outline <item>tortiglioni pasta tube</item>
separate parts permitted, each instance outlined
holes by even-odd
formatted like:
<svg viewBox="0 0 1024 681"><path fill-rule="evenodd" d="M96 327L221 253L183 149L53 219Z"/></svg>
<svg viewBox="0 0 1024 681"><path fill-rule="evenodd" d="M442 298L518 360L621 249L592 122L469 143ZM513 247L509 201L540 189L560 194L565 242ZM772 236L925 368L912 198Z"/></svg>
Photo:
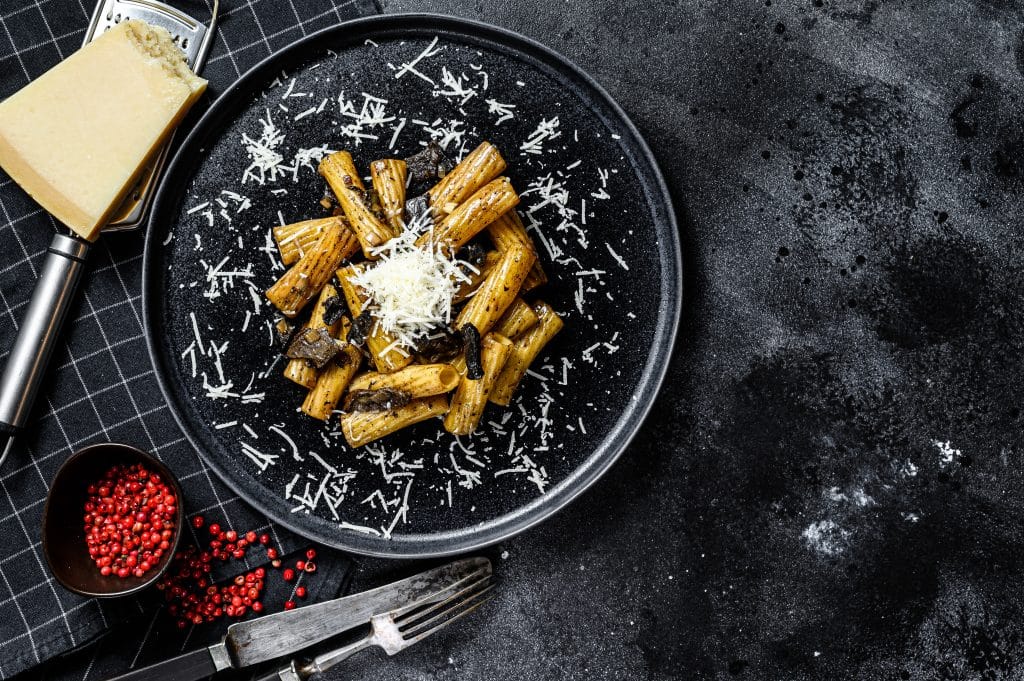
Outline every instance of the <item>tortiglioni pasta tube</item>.
<svg viewBox="0 0 1024 681"><path fill-rule="evenodd" d="M549 341L561 330L563 323L553 309L545 303L539 302L533 307L538 317L538 323L515 342L513 349L501 373L498 377L489 398L492 402L504 406L508 406L518 386L530 365Z"/></svg>
<svg viewBox="0 0 1024 681"><path fill-rule="evenodd" d="M387 221L395 235L400 234L403 228L403 218L406 192L407 166L405 161L397 159L383 159L371 162L371 177L374 189L379 197Z"/></svg>
<svg viewBox="0 0 1024 681"><path fill-rule="evenodd" d="M324 421L329 419L353 377L358 370L362 361L362 355L358 349L348 343L344 343L339 354L322 369L314 385L307 395L301 407L303 412L312 417ZM343 342L348 333L350 322L344 317L337 334L338 339Z"/></svg>
<svg viewBox="0 0 1024 681"><path fill-rule="evenodd" d="M512 342L505 337L490 333L481 342L481 362L484 374L478 381L463 376L452 398L449 411L444 421L446 430L456 435L469 435L475 430L485 410L489 395L513 348Z"/></svg>
<svg viewBox="0 0 1024 681"><path fill-rule="evenodd" d="M455 388L459 382L459 373L450 364L427 364L425 365L411 365L392 373L368 373L358 376L350 385L350 390L373 390L388 389L406 392L413 398L425 397L445 393Z"/></svg>
<svg viewBox="0 0 1024 681"><path fill-rule="evenodd" d="M519 197L507 177L499 177L483 187L446 217L436 222L432 231L424 234L416 242L417 246L423 247L432 243L438 245L446 252L451 253L456 251L498 217L519 203Z"/></svg>
<svg viewBox="0 0 1024 681"><path fill-rule="evenodd" d="M295 317L308 302L323 288L339 265L345 254L346 230L339 223L324 226L322 235L313 248L289 269L264 295L287 317Z"/></svg>
<svg viewBox="0 0 1024 681"><path fill-rule="evenodd" d="M342 417L341 422L343 434L350 447L359 447L403 428L446 413L448 409L447 396L439 395L415 400L399 408L388 411L366 411L349 413Z"/></svg>
<svg viewBox="0 0 1024 681"><path fill-rule="evenodd" d="M272 231L275 242L278 248L282 263L287 266L297 261L307 252L313 248L322 235L323 230L327 225L340 224L345 230L345 241L342 247L343 253L342 258L349 258L360 249L358 240L348 227L344 219L337 216L310 220L274 227Z"/></svg>
<svg viewBox="0 0 1024 681"><path fill-rule="evenodd" d="M351 154L345 151L339 151L324 157L319 166L319 171L328 183L336 196L352 230L360 241L364 255L368 258L374 258L373 249L380 246L396 234L390 226L380 220L370 209L365 200L364 187L352 160Z"/></svg>
<svg viewBox="0 0 1024 681"><path fill-rule="evenodd" d="M505 170L506 163L497 148L489 142L484 141L433 187L429 191L430 200L436 216L442 216L452 212L478 190Z"/></svg>
<svg viewBox="0 0 1024 681"><path fill-rule="evenodd" d="M488 272L487 276L458 316L455 327L460 329L471 323L482 336L488 332L517 296L535 260L535 255L531 250L519 244L515 244L505 251L496 265Z"/></svg>

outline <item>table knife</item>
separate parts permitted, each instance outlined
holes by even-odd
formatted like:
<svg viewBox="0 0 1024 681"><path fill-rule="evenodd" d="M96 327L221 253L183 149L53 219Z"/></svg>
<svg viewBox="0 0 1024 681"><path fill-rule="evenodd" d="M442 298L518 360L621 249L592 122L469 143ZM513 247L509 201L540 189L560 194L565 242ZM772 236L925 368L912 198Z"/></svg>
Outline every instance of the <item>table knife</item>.
<svg viewBox="0 0 1024 681"><path fill-rule="evenodd" d="M369 591L301 608L273 614L231 625L221 642L119 676L110 681L196 681L228 668L241 668L294 653L355 627L368 624L376 613L400 608L431 598L446 598L466 584L491 574L491 564L487 558L471 558L457 561Z"/></svg>

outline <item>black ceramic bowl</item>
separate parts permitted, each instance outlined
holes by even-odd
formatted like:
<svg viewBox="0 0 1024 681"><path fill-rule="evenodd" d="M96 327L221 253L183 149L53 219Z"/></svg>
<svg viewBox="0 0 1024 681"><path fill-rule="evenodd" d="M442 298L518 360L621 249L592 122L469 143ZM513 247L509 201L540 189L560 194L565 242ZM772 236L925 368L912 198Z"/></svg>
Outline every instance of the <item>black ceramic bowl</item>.
<svg viewBox="0 0 1024 681"><path fill-rule="evenodd" d="M59 469L52 482L43 515L42 548L52 573L61 584L73 592L93 597L117 597L135 593L156 582L166 571L178 546L184 517L181 488L173 473L162 463L149 454L131 446L113 443L102 443L89 446L74 453ZM178 501L174 532L169 548L161 557L160 563L141 577L130 576L126 578L102 575L87 551L82 517L89 484L98 480L115 464L129 465L141 462L149 470L158 473L173 490Z"/></svg>

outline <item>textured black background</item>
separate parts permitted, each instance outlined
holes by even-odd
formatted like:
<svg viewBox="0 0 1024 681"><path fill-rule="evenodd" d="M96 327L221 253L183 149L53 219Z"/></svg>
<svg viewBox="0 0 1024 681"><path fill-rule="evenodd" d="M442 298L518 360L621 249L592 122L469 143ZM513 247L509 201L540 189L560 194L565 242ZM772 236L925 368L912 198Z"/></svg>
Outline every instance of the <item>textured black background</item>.
<svg viewBox="0 0 1024 681"><path fill-rule="evenodd" d="M658 155L679 206L688 275L684 325L665 392L637 442L603 482L556 519L502 547L504 583L498 600L474 622L433 643L384 661L368 654L331 678L550 679L1024 679L1022 624L1021 327L1024 315L1020 222L1024 167L1022 6L1018 3L980 0L767 0L720 2L502 2L389 0L386 11L435 10L484 19L533 36L572 58L601 81L632 116ZM944 464L936 439L961 452ZM383 565L364 561L363 575L377 574ZM802 535L809 527L820 531L816 544Z"/></svg>

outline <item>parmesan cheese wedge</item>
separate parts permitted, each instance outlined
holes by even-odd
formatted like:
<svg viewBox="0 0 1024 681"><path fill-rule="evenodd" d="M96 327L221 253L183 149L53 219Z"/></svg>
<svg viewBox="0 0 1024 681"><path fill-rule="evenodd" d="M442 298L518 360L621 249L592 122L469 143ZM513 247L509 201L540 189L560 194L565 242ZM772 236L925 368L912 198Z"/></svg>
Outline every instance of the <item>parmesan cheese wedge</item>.
<svg viewBox="0 0 1024 681"><path fill-rule="evenodd" d="M0 104L0 166L45 209L84 238L92 241L117 209L148 160L205 89L207 82L193 74L167 30L131 19L115 26Z"/></svg>

